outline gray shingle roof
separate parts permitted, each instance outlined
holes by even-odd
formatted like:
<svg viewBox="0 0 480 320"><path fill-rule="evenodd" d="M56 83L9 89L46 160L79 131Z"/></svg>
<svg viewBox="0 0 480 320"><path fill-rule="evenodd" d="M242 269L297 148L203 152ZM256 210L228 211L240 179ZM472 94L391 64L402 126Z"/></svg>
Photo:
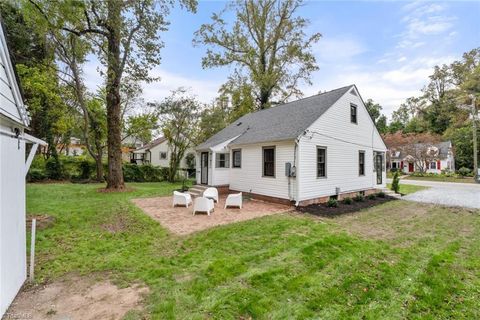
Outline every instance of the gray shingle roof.
<svg viewBox="0 0 480 320"><path fill-rule="evenodd" d="M238 136L230 145L235 145L288 140L296 138L331 107L335 102L353 87L353 85L351 85L277 106L267 109L247 114L243 116L195 148L198 150L207 149Z"/></svg>
<svg viewBox="0 0 480 320"><path fill-rule="evenodd" d="M438 158L441 159L445 159L448 157L448 153L451 145L451 141L443 141L445 142L433 143L417 143L413 145L417 148L423 148L423 147L427 148L431 146L437 147L439 150ZM392 156L392 159L400 160L403 159L408 156L408 152L404 148L409 145L404 145L393 149L400 152L398 157Z"/></svg>

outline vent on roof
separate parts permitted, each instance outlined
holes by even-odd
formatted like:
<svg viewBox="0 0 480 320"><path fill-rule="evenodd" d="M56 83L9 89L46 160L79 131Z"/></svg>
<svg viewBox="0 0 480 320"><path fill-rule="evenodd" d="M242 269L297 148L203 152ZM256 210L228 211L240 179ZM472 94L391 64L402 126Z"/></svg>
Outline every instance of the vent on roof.
<svg viewBox="0 0 480 320"><path fill-rule="evenodd" d="M241 122L239 122L235 125L239 126L243 123Z"/></svg>
<svg viewBox="0 0 480 320"><path fill-rule="evenodd" d="M352 89L350 92L350 94L357 96L357 94L355 90L356 89Z"/></svg>

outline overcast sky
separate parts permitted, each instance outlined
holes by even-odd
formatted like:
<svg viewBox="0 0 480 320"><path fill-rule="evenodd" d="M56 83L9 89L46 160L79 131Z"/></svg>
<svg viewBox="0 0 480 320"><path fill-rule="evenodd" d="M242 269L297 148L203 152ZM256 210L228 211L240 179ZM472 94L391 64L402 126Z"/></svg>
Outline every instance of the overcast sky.
<svg viewBox="0 0 480 320"><path fill-rule="evenodd" d="M480 46L480 1L417 2L367 1L308 1L299 11L300 15L309 19L311 23L307 33L320 32L323 36L313 50L321 70L313 73L313 86L301 86L305 96L351 84L356 84L364 99L372 98L384 107L384 112L389 116L394 109L408 97L418 95L421 89L426 83L434 65L448 63L460 58L464 52ZM171 24L168 32L162 34L166 46L162 50L162 64L152 70L152 74L161 77L161 81L144 86L144 98L148 101L161 100L173 90L181 86L189 88L196 95L200 101L209 102L216 96L219 86L225 82L230 70L226 68L218 69L201 69L201 59L205 52L205 48L192 46L193 34L202 23L209 22L211 14L225 8L225 2L217 1L199 1L197 14L189 13L175 8L169 18ZM86 67L86 84L93 90L101 81L97 71L98 62L92 56Z"/></svg>

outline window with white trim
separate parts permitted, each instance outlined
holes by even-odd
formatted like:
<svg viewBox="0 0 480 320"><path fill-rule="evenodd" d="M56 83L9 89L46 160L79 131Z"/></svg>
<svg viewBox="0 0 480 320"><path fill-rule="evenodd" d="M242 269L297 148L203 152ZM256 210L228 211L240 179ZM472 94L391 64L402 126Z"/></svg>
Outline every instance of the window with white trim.
<svg viewBox="0 0 480 320"><path fill-rule="evenodd" d="M216 154L216 168L229 168L229 154L227 153L220 153Z"/></svg>
<svg viewBox="0 0 480 320"><path fill-rule="evenodd" d="M363 151L359 151L359 175L361 176L365 175L365 152Z"/></svg>
<svg viewBox="0 0 480 320"><path fill-rule="evenodd" d="M430 162L430 169L437 169L436 163L437 164L435 161L431 161L433 162Z"/></svg>
<svg viewBox="0 0 480 320"><path fill-rule="evenodd" d="M235 168L241 168L241 149L234 149L232 152L232 167Z"/></svg>
<svg viewBox="0 0 480 320"><path fill-rule="evenodd" d="M160 160L164 160L167 159L167 152L164 152L162 150L159 154Z"/></svg>
<svg viewBox="0 0 480 320"><path fill-rule="evenodd" d="M275 177L275 147L273 146L271 147L264 147L262 148L263 152L263 176L266 177Z"/></svg>
<svg viewBox="0 0 480 320"><path fill-rule="evenodd" d="M326 177L327 170L326 165L326 161L327 151L325 147L317 147L317 178L322 178Z"/></svg>
<svg viewBox="0 0 480 320"><path fill-rule="evenodd" d="M353 104L351 104L350 107L350 111L351 123L353 123L357 124L357 106Z"/></svg>

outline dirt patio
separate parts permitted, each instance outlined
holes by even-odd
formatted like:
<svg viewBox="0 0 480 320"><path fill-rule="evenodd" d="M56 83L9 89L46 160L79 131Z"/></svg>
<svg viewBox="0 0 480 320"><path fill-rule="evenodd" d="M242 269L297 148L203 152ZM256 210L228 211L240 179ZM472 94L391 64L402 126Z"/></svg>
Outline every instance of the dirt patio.
<svg viewBox="0 0 480 320"><path fill-rule="evenodd" d="M215 209L210 216L204 213L197 213L193 217L193 205L187 208L183 207L172 207L172 197L143 198L131 200L147 214L159 222L170 231L178 235L185 235L213 227L247 220L292 210L291 206L263 201L254 199L243 199L243 206L241 210L235 207L224 209L225 200L227 195L220 195L219 202L215 204Z"/></svg>

